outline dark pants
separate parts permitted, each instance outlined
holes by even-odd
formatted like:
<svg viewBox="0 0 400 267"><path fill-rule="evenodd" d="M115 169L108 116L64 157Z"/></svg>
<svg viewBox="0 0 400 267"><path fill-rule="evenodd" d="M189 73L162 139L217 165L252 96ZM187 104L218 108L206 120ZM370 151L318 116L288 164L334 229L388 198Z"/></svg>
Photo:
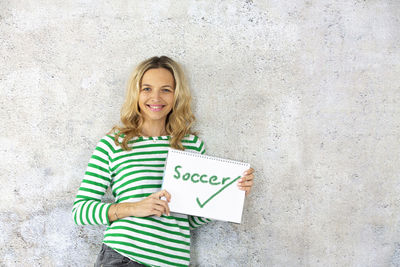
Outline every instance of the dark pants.
<svg viewBox="0 0 400 267"><path fill-rule="evenodd" d="M124 256L119 253L111 248L107 246L103 243L101 249L94 266L97 267L144 267L146 266L136 262L135 262Z"/></svg>

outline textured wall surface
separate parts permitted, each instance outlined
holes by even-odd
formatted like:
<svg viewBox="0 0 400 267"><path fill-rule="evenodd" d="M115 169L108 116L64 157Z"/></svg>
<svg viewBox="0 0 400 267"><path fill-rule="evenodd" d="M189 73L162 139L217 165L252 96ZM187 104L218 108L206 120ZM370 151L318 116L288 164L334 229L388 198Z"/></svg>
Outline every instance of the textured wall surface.
<svg viewBox="0 0 400 267"><path fill-rule="evenodd" d="M187 73L194 97L194 108L198 121L196 128L207 145L208 154L250 162L256 170L256 184L250 197L246 199L243 224L213 222L193 233L192 266L400 266L400 21L400 2L396 0L258 1L193 1L12 1L0 0L0 117L3 130L0 139L0 266L92 266L101 245L103 226L74 226L71 214L72 204L90 156L97 142L118 120L127 80L133 67L143 59L156 55L168 55L182 63Z"/></svg>

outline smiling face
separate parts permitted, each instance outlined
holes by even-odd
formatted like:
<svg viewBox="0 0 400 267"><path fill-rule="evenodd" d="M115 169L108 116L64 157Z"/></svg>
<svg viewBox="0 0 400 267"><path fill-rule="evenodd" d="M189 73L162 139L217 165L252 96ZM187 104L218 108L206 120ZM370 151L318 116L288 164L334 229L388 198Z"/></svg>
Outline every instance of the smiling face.
<svg viewBox="0 0 400 267"><path fill-rule="evenodd" d="M142 78L139 94L139 104L140 112L144 119L144 123L163 123L165 127L166 118L172 109L174 100L175 84L174 78L170 71L164 68L159 68L155 69L150 69L145 72Z"/></svg>

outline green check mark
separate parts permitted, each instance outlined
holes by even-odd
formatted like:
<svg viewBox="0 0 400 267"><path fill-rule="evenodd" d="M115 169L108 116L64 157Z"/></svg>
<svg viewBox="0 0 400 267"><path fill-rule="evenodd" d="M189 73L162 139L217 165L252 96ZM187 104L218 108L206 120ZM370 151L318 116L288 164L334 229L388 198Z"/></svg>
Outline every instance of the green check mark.
<svg viewBox="0 0 400 267"><path fill-rule="evenodd" d="M215 193L208 198L204 203L201 203L198 197L196 199L197 203L200 207L201 208L202 208L213 198L224 190L236 181L242 177L240 176L239 176L233 180L229 183L224 186Z"/></svg>

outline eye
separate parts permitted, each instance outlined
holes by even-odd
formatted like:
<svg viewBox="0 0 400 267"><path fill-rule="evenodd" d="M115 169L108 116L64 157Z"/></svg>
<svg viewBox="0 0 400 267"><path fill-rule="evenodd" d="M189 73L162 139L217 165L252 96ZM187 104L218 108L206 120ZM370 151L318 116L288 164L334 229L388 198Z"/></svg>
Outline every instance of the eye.
<svg viewBox="0 0 400 267"><path fill-rule="evenodd" d="M143 89L142 87L142 91L150 91L152 89L148 87L144 87Z"/></svg>
<svg viewBox="0 0 400 267"><path fill-rule="evenodd" d="M162 91L165 92L172 92L172 90L168 88L163 88Z"/></svg>

